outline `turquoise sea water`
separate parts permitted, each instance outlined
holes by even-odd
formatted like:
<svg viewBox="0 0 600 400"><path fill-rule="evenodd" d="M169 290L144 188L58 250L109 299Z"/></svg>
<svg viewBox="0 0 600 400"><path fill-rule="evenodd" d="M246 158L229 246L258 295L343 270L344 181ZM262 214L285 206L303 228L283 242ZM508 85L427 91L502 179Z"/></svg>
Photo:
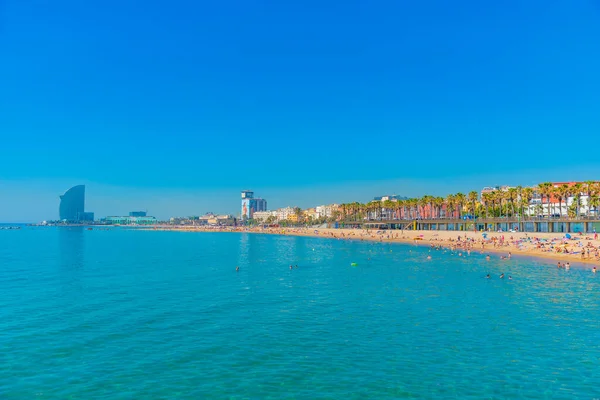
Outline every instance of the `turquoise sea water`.
<svg viewBox="0 0 600 400"><path fill-rule="evenodd" d="M433 250L431 262L426 259L429 248L367 242L230 233L190 233L122 230L99 231L70 228L26 228L0 232L0 399L151 399L267 399L522 398L600 398L600 278L586 269L557 270L553 262L525 258L487 261L480 253L465 257ZM502 271L514 278L510 281L497 279Z"/></svg>

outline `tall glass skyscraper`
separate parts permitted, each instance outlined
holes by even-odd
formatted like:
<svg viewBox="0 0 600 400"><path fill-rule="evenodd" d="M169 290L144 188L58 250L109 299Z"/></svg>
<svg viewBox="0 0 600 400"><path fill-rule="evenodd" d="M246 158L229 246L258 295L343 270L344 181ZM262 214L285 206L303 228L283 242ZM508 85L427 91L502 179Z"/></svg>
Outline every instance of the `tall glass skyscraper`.
<svg viewBox="0 0 600 400"><path fill-rule="evenodd" d="M79 185L73 187L67 191L64 195L60 196L61 202L60 201L59 212L60 220L65 220L71 222L80 220L80 216L84 214L85 200L85 185Z"/></svg>

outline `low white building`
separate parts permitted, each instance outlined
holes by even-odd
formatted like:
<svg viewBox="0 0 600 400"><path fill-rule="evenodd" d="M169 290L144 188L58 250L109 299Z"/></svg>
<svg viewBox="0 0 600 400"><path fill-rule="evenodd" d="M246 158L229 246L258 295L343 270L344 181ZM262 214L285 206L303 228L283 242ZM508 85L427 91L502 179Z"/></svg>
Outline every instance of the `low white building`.
<svg viewBox="0 0 600 400"><path fill-rule="evenodd" d="M258 211L253 213L253 219L260 221L266 221L269 217L273 217L277 218L277 214L276 211Z"/></svg>
<svg viewBox="0 0 600 400"><path fill-rule="evenodd" d="M333 216L334 212L338 210L340 205L336 204L332 204L330 205L326 205L318 206L315 208L315 212L318 217L323 217L330 218Z"/></svg>

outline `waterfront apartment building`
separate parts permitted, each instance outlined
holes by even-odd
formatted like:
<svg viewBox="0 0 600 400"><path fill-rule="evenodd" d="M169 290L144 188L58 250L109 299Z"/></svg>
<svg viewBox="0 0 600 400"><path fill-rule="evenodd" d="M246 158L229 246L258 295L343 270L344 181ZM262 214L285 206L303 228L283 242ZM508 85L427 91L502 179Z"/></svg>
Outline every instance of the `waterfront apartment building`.
<svg viewBox="0 0 600 400"><path fill-rule="evenodd" d="M267 200L260 198L254 198L254 192L247 190L241 191L241 219L250 219L254 218L254 213L259 212L267 211Z"/></svg>
<svg viewBox="0 0 600 400"><path fill-rule="evenodd" d="M309 220L311 219L315 220L319 218L319 216L316 210L316 208L310 208L303 211L304 217Z"/></svg>
<svg viewBox="0 0 600 400"><path fill-rule="evenodd" d="M147 216L147 212L145 211L131 211L130 213L129 211L129 216L132 217L145 217Z"/></svg>
<svg viewBox="0 0 600 400"><path fill-rule="evenodd" d="M291 215L295 215L294 208L290 207L284 207L286 208L281 208L277 210L276 211L277 218L279 221L286 220L290 220Z"/></svg>

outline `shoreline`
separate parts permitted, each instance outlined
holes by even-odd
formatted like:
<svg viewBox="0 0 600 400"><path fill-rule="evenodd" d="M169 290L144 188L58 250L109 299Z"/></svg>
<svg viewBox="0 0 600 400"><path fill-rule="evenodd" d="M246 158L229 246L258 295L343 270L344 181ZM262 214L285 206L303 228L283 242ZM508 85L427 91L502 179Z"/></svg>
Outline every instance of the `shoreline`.
<svg viewBox="0 0 600 400"><path fill-rule="evenodd" d="M319 229L301 228L239 228L227 227L219 228L158 226L133 228L137 230L195 232L223 232L265 234L289 236L298 236L346 240L369 241L373 242L409 244L431 247L439 246L453 248L458 251L469 251L484 254L498 254L523 256L570 263L600 266L600 260L598 254L600 247L600 240L594 239L594 235L573 236L571 240L565 239L565 234L559 233L497 232L432 231L402 231L386 230L382 231L344 228L340 229L324 228ZM581 258L581 251L585 251L586 258ZM587 249L591 251L587 259Z"/></svg>

